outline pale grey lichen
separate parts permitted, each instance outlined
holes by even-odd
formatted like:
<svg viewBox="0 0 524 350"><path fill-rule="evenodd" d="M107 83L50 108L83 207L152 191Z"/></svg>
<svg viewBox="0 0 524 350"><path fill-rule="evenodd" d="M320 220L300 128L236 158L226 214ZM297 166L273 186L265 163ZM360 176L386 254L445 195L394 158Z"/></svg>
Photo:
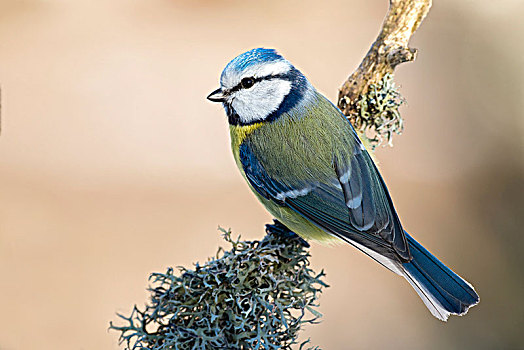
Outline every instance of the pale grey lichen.
<svg viewBox="0 0 524 350"><path fill-rule="evenodd" d="M401 134L403 130L403 120L399 112L399 108L405 101L399 92L397 87L393 81L393 75L387 74L376 84L370 84L367 93L360 96L355 105L356 113L352 113L349 118L355 129L365 136L368 140L373 149L387 141L387 145L392 146L393 134Z"/></svg>
<svg viewBox="0 0 524 350"><path fill-rule="evenodd" d="M267 235L260 241L243 241L231 238L231 232L222 230L225 241L231 245L231 249L226 251L219 249L217 256L202 265L196 264L193 270L179 267L180 274L176 274L171 267L164 273L153 273L150 278L152 284L149 289L151 296L150 301L142 310L135 306L129 316L118 315L124 321L123 325L110 324L110 329L120 332L120 342L128 349L176 350L197 349L289 349L298 343L298 334L302 325L317 323L321 315L316 309L316 301L323 287L328 286L323 282L324 272L316 273L309 266L307 243L276 221L274 225L267 225ZM298 347L305 348L310 341L305 341Z"/></svg>

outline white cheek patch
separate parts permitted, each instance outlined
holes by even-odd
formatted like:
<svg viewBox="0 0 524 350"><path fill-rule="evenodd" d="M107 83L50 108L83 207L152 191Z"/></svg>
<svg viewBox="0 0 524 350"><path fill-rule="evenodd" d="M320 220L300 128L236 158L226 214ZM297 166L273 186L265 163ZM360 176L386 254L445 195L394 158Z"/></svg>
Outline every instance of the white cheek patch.
<svg viewBox="0 0 524 350"><path fill-rule="evenodd" d="M278 79L273 79L269 80L263 80L257 83L250 89L241 89L234 94L231 105L243 123L249 123L260 120L263 120L278 108L291 89L291 82L286 80Z"/></svg>

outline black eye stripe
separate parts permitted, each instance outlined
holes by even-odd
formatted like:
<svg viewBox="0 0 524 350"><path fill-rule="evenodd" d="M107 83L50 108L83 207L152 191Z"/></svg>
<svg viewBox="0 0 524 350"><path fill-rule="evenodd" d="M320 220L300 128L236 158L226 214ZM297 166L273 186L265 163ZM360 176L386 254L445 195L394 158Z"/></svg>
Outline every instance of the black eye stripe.
<svg viewBox="0 0 524 350"><path fill-rule="evenodd" d="M276 79L282 79L291 83L291 89L280 104L277 110L262 118L253 120L245 121L239 116L231 104L232 100L224 102L224 105L228 119L230 125L243 125L241 126L250 125L263 121L268 122L272 122L280 118L283 114L287 113L303 99L307 91L310 87L306 79L299 71L292 67L288 72L281 74L255 79L258 81ZM229 93L229 91L225 91L225 93Z"/></svg>
<svg viewBox="0 0 524 350"><path fill-rule="evenodd" d="M262 81L267 80L281 79L290 81L292 77L288 74L277 74L275 75L271 75L263 77L251 77L254 83L255 84ZM240 90L243 89L242 82L241 82L229 90L228 89L228 93L232 93Z"/></svg>

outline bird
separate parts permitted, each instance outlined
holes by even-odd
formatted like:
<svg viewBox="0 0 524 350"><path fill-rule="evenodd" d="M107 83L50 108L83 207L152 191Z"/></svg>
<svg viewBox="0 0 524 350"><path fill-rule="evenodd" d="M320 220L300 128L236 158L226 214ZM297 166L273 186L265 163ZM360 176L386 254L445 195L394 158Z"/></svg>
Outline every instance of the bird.
<svg viewBox="0 0 524 350"><path fill-rule="evenodd" d="M300 71L274 49L255 48L237 56L226 65L220 77L220 87L207 96L209 101L222 103L228 119L233 156L242 175L257 198L277 220L304 239L327 243L346 242L358 249L391 271L405 278L415 290L431 313L440 320L446 321L450 315L463 315L480 300L473 286L441 262L404 230L385 183L372 157L349 121L339 109L318 91Z"/></svg>

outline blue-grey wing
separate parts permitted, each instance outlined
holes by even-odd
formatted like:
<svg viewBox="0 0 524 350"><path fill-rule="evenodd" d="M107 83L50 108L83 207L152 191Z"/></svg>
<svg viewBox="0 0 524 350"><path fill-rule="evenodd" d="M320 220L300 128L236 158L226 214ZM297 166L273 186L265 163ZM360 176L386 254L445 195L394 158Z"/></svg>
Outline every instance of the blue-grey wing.
<svg viewBox="0 0 524 350"><path fill-rule="evenodd" d="M263 197L290 208L328 232L343 239L353 241L388 257L405 261L411 259L403 229L395 212L386 188L373 162L363 147L355 146L352 154L340 155L333 160L333 176L329 181L315 182L298 179L284 182L276 179L268 173L253 151L247 139L240 147L240 159L247 178L252 187Z"/></svg>
<svg viewBox="0 0 524 350"><path fill-rule="evenodd" d="M397 214L395 210L387 188L376 166L368 153L357 138L351 156L335 157L334 166L338 181L343 193L345 205L349 210L349 221L354 229L379 237L390 245L403 260L410 260L411 258L406 237Z"/></svg>

